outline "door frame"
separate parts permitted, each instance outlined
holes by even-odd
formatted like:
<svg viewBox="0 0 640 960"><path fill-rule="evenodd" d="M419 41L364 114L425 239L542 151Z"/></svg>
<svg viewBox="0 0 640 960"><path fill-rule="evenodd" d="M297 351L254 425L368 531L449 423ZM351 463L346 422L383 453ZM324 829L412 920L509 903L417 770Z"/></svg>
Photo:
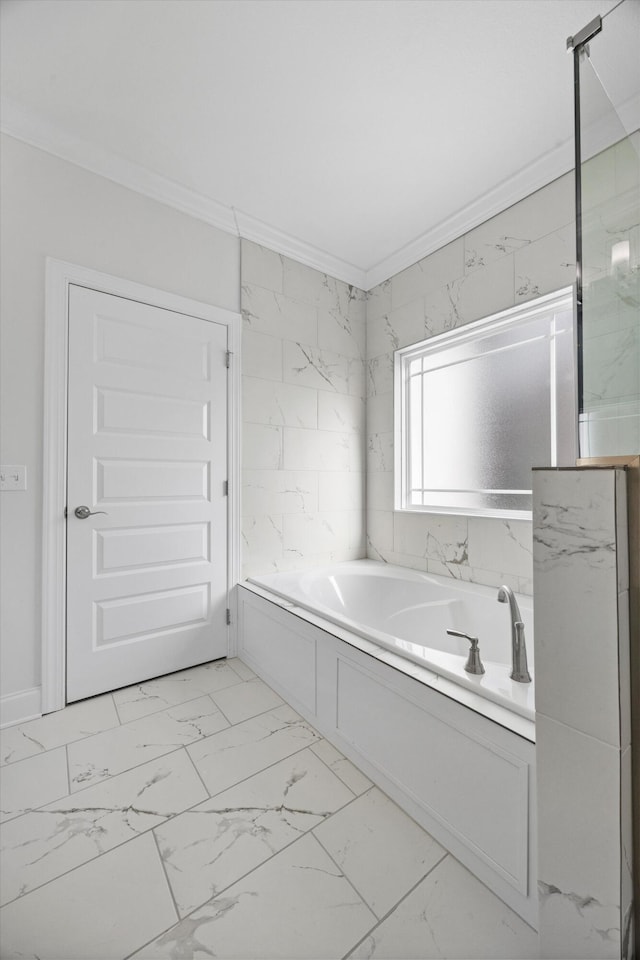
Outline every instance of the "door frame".
<svg viewBox="0 0 640 960"><path fill-rule="evenodd" d="M61 260L46 257L44 368L43 518L42 555L42 669L41 710L43 714L64 708L66 701L66 506L67 486L69 287L75 285L225 325L227 329L230 360L227 384L227 432L228 482L227 522L228 538L227 561L227 599L231 609L230 595L240 575L240 360L241 314ZM228 633L228 655L236 655L236 618L232 615Z"/></svg>

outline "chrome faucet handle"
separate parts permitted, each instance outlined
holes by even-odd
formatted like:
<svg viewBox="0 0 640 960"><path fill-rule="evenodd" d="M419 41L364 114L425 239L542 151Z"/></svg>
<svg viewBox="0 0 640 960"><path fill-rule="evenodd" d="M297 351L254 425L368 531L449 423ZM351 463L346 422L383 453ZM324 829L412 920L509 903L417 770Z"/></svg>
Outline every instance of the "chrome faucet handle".
<svg viewBox="0 0 640 960"><path fill-rule="evenodd" d="M466 633L452 629L447 628L445 632L449 635L469 640L471 645L468 657L464 668L466 672L475 675L481 675L486 673L480 657L479 646L479 641L478 637L472 636Z"/></svg>

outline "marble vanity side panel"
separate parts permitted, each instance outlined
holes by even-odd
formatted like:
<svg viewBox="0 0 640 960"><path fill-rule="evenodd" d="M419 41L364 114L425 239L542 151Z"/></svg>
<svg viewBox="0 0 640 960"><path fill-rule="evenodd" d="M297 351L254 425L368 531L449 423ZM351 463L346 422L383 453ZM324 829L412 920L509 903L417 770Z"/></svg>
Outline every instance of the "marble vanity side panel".
<svg viewBox="0 0 640 960"><path fill-rule="evenodd" d="M243 497L243 577L316 564L319 556L339 561L361 556L365 553L364 521L365 403L365 292L249 241L243 240L241 301L243 320ZM314 531L308 543L301 541L300 530ZM327 491L334 491L333 502L327 510ZM334 511L341 511L340 523L336 523Z"/></svg>
<svg viewBox="0 0 640 960"><path fill-rule="evenodd" d="M624 665L628 636L625 613L628 603L626 565L627 538L623 470L586 468L571 470L534 470L534 607L535 623L538 846L541 957L602 958L630 956L632 891L631 874L632 845L629 728L625 717L629 698L621 695L620 684L627 670Z"/></svg>
<svg viewBox="0 0 640 960"><path fill-rule="evenodd" d="M538 712L618 748L620 744L616 537L615 471L599 469L534 471L534 531L533 535L536 686L536 708Z"/></svg>
<svg viewBox="0 0 640 960"><path fill-rule="evenodd" d="M621 903L620 808L620 750L538 714L536 722L536 757L537 779L539 931L542 957L605 960L621 957L622 917Z"/></svg>
<svg viewBox="0 0 640 960"><path fill-rule="evenodd" d="M632 778L632 749L629 745L623 752L621 758L621 805L620 809L621 819L621 905L622 927L622 960L633 960L636 934L634 919L633 858L633 827Z"/></svg>

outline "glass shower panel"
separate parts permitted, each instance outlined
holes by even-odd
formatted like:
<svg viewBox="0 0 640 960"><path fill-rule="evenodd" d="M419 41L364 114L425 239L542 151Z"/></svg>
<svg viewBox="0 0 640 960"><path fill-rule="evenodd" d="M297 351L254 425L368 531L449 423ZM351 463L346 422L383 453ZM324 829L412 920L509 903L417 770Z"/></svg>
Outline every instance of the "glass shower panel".
<svg viewBox="0 0 640 960"><path fill-rule="evenodd" d="M582 320L581 343L582 379L580 405L580 452L583 457L624 456L640 452L640 129L640 75L635 58L628 60L629 34L637 30L638 5L623 3L603 21L602 32L596 35L580 54L580 104L582 239Z"/></svg>

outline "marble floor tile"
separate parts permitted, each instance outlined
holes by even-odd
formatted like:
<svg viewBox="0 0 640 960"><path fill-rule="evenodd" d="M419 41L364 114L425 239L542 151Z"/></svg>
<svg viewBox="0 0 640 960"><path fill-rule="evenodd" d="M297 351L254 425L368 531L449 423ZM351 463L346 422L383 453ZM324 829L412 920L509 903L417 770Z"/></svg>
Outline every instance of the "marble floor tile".
<svg viewBox="0 0 640 960"><path fill-rule="evenodd" d="M172 753L49 804L5 824L2 831L2 903L7 903L150 829L165 820L202 801L207 795L202 783L185 751L181 749Z"/></svg>
<svg viewBox="0 0 640 960"><path fill-rule="evenodd" d="M0 764L15 762L118 726L120 722L110 693L67 706L62 710L31 721L4 729L0 731Z"/></svg>
<svg viewBox="0 0 640 960"><path fill-rule="evenodd" d="M361 960L377 959L430 960L434 958L467 958L495 960L538 957L538 936L532 929L451 856L447 856L363 941L349 956Z"/></svg>
<svg viewBox="0 0 640 960"><path fill-rule="evenodd" d="M0 822L4 822L22 814L30 809L39 807L57 798L68 794L69 788L66 751L65 747L59 747L7 766L0 776Z"/></svg>
<svg viewBox="0 0 640 960"><path fill-rule="evenodd" d="M158 827L155 831L159 848L180 916L184 916L219 893L354 798L350 790L309 750L303 750Z"/></svg>
<svg viewBox="0 0 640 960"><path fill-rule="evenodd" d="M179 960L214 956L232 958L420 958L535 957L538 936L373 785L368 779L238 659L216 662L73 705L57 713L2 731L0 891L0 956L9 960L132 960L133 956Z"/></svg>
<svg viewBox="0 0 640 960"><path fill-rule="evenodd" d="M113 697L121 722L125 723L139 718L200 697L226 687L240 684L242 678L223 660L219 660L115 691Z"/></svg>
<svg viewBox="0 0 640 960"><path fill-rule="evenodd" d="M375 922L375 918L312 835L307 834L217 897L172 928L133 956L137 959L179 958L184 959L206 957L279 959L290 958L340 958Z"/></svg>
<svg viewBox="0 0 640 960"><path fill-rule="evenodd" d="M446 852L441 846L377 788L374 788L315 829L315 835L378 917L382 916L392 907L445 856Z"/></svg>
<svg viewBox="0 0 640 960"><path fill-rule="evenodd" d="M176 921L176 914L152 834L148 833L131 841L0 909L0 955L5 960L120 960Z"/></svg>
<svg viewBox="0 0 640 960"><path fill-rule="evenodd" d="M283 705L283 699L261 680L256 677L238 685L211 694L215 702L231 724L236 724L267 711Z"/></svg>
<svg viewBox="0 0 640 960"><path fill-rule="evenodd" d="M346 758L331 744L326 740L321 740L310 749L334 772L357 797L370 788L373 784L359 769Z"/></svg>
<svg viewBox="0 0 640 960"><path fill-rule="evenodd" d="M253 670L244 663L243 661L236 657L237 658L229 658L226 662L242 680L249 680L256 676Z"/></svg>
<svg viewBox="0 0 640 960"><path fill-rule="evenodd" d="M272 711L262 714L191 745L188 750L209 792L213 796L280 760L310 746L321 738L291 707L285 705Z"/></svg>
<svg viewBox="0 0 640 960"><path fill-rule="evenodd" d="M229 725L208 695L148 716L70 745L68 749L69 765L72 792L115 775L133 767L224 729Z"/></svg>

